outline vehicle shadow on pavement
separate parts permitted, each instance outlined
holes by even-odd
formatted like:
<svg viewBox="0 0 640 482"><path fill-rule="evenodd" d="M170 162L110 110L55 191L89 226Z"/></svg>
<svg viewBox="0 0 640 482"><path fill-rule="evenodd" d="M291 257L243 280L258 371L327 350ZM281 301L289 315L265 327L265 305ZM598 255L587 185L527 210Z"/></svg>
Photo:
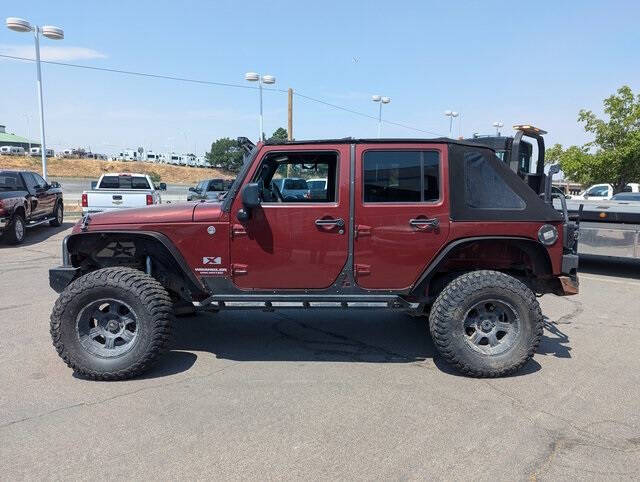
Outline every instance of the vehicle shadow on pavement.
<svg viewBox="0 0 640 482"><path fill-rule="evenodd" d="M619 277L623 278L640 279L640 260L631 259L599 257L595 256L580 255L578 273L593 274Z"/></svg>
<svg viewBox="0 0 640 482"><path fill-rule="evenodd" d="M61 226L53 227L47 223L27 229L25 238L22 244L16 245L10 245L0 236L0 249L11 248L34 245L44 241L72 227L74 223L68 222L64 222Z"/></svg>
<svg viewBox="0 0 640 482"><path fill-rule="evenodd" d="M242 312L237 311L218 314L204 314L178 319L172 348L144 378L154 378L166 376L188 370L196 361L198 352L211 353L219 359L238 361L395 363L416 364L428 369L433 369L433 365L442 372L458 376L458 372L439 357L429 334L425 319L413 318L403 314L375 313L346 314L341 311L327 311L321 313L293 311L266 313L252 311ZM541 370L540 364L534 360L530 360L525 367L512 376L522 376ZM552 352L556 342L550 338L541 344L545 354ZM429 359L434 363L420 364Z"/></svg>

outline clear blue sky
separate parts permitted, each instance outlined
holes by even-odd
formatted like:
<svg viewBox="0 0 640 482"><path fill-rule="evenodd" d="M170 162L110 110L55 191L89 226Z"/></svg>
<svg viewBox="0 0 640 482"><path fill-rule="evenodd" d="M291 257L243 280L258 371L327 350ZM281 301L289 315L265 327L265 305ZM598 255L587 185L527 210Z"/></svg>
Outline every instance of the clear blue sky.
<svg viewBox="0 0 640 482"><path fill-rule="evenodd" d="M448 122L442 111L452 109L462 112L462 134L491 133L493 121L502 121L508 127L517 122L533 123L549 130L548 143L574 144L588 141L575 118L580 107L601 111L602 99L625 83L640 93L640 64L638 60L640 1L542 1L535 3L484 1L471 2L399 1L393 2L299 1L141 1L129 2L26 1L4 0L1 17L20 16L35 23L59 25L65 29L64 41L42 40L43 55L65 62L244 84L243 73L252 70L277 76L277 88L287 88L375 116L378 108L370 99L372 94L390 95L392 102L384 107L383 117L440 134L448 134ZM244 135L257 138L257 92L252 90L196 85L45 65L43 69L48 137L53 147L90 146L96 152L111 152L119 148L143 146L157 150L204 151L216 137ZM0 122L18 134L27 134L27 113L32 137L38 138L34 64L0 59ZM295 138L344 137L375 137L377 122L296 98L294 109ZM265 92L265 130L269 135L277 126L286 126L286 94ZM0 27L0 53L34 55L31 36L12 32ZM392 137L433 136L385 124L382 134Z"/></svg>

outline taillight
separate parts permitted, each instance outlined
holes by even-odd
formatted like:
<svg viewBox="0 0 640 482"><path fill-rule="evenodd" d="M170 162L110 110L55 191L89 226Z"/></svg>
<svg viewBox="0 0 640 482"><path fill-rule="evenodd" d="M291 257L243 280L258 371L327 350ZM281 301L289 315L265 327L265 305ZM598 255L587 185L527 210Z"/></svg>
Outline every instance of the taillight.
<svg viewBox="0 0 640 482"><path fill-rule="evenodd" d="M146 197L146 204L148 205L152 205L153 203L153 196L151 194L147 194Z"/></svg>
<svg viewBox="0 0 640 482"><path fill-rule="evenodd" d="M82 207L88 207L88 195L85 193L83 193L81 197L81 203Z"/></svg>

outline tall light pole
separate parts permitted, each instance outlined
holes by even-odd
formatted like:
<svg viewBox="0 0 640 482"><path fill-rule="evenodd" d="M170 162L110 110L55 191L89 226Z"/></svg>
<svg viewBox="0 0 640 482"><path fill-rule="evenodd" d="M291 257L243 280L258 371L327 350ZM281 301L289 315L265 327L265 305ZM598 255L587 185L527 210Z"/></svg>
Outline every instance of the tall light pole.
<svg viewBox="0 0 640 482"><path fill-rule="evenodd" d="M391 101L390 97L383 96L377 95L373 95L372 97L372 101L375 102L379 103L378 129L377 136L379 138L381 137L382 121L382 104L387 104L391 102Z"/></svg>
<svg viewBox="0 0 640 482"><path fill-rule="evenodd" d="M264 140L263 121L263 89L262 84L274 84L276 80L274 76L268 75L261 75L257 73L253 72L249 72L245 74L245 80L252 82L257 81L259 86L259 135L258 140Z"/></svg>
<svg viewBox="0 0 640 482"><path fill-rule="evenodd" d="M33 32L34 34L37 74L37 88L40 117L41 151L43 178L47 180L46 159L45 130L43 108L43 100L40 55L39 37L40 33L47 38L55 40L60 40L64 38L64 33L61 28L47 25L43 26L32 25L27 21L23 19L14 17L10 17L6 19L6 26L11 30L18 32Z"/></svg>
<svg viewBox="0 0 640 482"><path fill-rule="evenodd" d="M503 127L505 125L501 122L495 122L492 124L494 128L495 126L496 132L496 136L500 136L500 134L499 129Z"/></svg>
<svg viewBox="0 0 640 482"><path fill-rule="evenodd" d="M449 138L451 138L452 134L452 126L453 118L458 117L459 113L454 111L448 110L447 109L444 113L444 115L450 118L449 134Z"/></svg>

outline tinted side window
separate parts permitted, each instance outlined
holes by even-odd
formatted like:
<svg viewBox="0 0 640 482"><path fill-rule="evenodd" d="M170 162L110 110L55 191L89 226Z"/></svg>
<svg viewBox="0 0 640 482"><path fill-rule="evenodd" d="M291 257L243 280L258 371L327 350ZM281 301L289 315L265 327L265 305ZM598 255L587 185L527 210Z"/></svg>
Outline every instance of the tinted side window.
<svg viewBox="0 0 640 482"><path fill-rule="evenodd" d="M22 173L22 175L25 181L28 190L33 191L37 185L36 181L31 173L25 172L26 173Z"/></svg>
<svg viewBox="0 0 640 482"><path fill-rule="evenodd" d="M465 202L468 207L474 209L515 209L520 210L526 207L525 203L504 181L489 162L487 156L482 152L472 150L464 151L465 187Z"/></svg>
<svg viewBox="0 0 640 482"><path fill-rule="evenodd" d="M411 202L434 201L439 199L439 153L435 151L367 151L363 158L363 180L364 202Z"/></svg>
<svg viewBox="0 0 640 482"><path fill-rule="evenodd" d="M46 186L46 181L39 175L35 173L31 173L37 186L42 187Z"/></svg>

